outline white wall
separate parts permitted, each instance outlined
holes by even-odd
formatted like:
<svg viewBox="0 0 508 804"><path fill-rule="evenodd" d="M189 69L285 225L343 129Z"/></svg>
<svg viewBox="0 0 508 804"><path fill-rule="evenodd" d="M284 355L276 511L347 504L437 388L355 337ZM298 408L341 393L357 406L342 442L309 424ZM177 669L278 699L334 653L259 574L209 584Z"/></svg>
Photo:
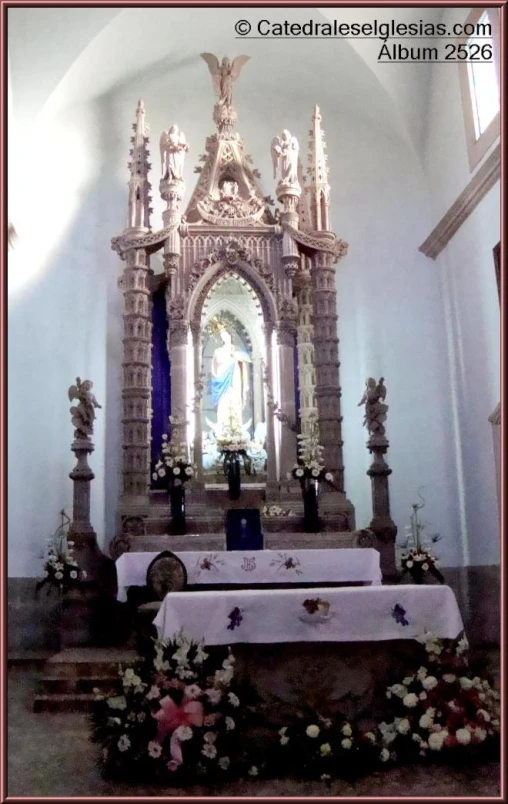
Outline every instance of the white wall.
<svg viewBox="0 0 508 804"><path fill-rule="evenodd" d="M455 437L458 523L455 537L460 545L464 563L475 565L490 564L499 562L499 523L491 426L487 419L500 400L500 312L492 252L500 237L500 188L498 182L484 198L434 262L429 260L428 269L438 277L446 327L449 382L449 426ZM423 157L432 201L432 226L436 225L471 179L468 163L457 65L437 64L432 66L432 79L426 139ZM444 19L450 22L464 21L470 9L445 9Z"/></svg>
<svg viewBox="0 0 508 804"><path fill-rule="evenodd" d="M443 564L455 565L462 560L446 336L438 267L416 251L433 224L425 175L378 81L350 46L319 42L236 42L232 25L238 9L200 9L200 26L195 25L194 11L181 9L128 9L117 15L76 61L46 106L38 153L44 156L23 169L19 160L19 187L39 205L27 207L18 227L22 245L13 254L11 268L9 336L9 501L10 575L38 575L42 541L56 526L58 508L70 505L72 492L68 471L74 466L69 446L72 436L67 389L77 375L92 379L103 410L98 411L92 467L97 477L92 485L92 522L103 545L112 538L119 483L122 298L115 285L123 265L110 249L110 238L120 233L126 224L129 137L138 97L144 97L151 134L154 229L161 227L157 143L161 131L177 121L192 146L186 164L187 200L197 179L193 172L207 135L214 133L212 81L199 53L205 50L219 54L248 52L253 58L245 67L235 90L240 132L261 174L264 191L274 196L269 149L271 138L285 126L298 136L304 155L314 102L320 104L329 150L335 232L350 243L350 253L338 266L340 356L347 492L356 508L359 527L371 519L369 464L359 402L366 376L384 376L388 388L392 515L402 532L419 487L427 501L424 518L430 532L441 531ZM292 19L308 20L308 11L291 10ZM287 10L270 9L271 18L287 16ZM151 47L132 51L134 42L151 42ZM92 97L92 87L103 88L101 97ZM249 20L264 12L249 9Z"/></svg>

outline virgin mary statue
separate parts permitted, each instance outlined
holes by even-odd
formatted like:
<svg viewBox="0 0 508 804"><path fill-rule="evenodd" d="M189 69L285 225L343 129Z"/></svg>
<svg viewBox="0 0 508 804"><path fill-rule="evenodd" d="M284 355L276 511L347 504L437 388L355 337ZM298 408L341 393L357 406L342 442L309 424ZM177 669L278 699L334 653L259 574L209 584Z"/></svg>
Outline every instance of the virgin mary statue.
<svg viewBox="0 0 508 804"><path fill-rule="evenodd" d="M221 328L220 334L223 344L215 349L212 359L211 372L212 376L211 381L212 404L217 406L217 414L216 437L222 438L232 434L232 431L243 431L243 412L247 399L247 393L249 389L248 366L252 361L246 352L236 349L232 342L232 337L229 331Z"/></svg>

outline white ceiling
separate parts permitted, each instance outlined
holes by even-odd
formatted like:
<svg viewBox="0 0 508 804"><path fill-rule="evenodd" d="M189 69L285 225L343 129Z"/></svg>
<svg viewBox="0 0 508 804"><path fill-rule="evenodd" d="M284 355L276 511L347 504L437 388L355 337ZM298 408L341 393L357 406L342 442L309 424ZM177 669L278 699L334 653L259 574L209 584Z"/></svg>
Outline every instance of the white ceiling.
<svg viewBox="0 0 508 804"><path fill-rule="evenodd" d="M52 99L50 105L64 106L100 97L126 85L131 78L145 74L147 81L158 81L163 72L177 80L180 71L204 69L198 54L204 49L233 56L244 51L257 60L244 69L250 73L245 90L256 103L279 81L288 100L307 91L307 85L318 84L320 105L339 103L345 114L352 103L366 116L389 127L419 150L425 114L431 65L394 65L377 63L380 40L308 41L239 40L235 37L234 22L242 17L251 21L268 17L274 21L289 19L294 22L337 20L348 22L388 21L393 18L403 22L440 19L443 9L427 8L256 9L206 8L58 8L9 8L9 51L14 116L17 131L23 131Z"/></svg>

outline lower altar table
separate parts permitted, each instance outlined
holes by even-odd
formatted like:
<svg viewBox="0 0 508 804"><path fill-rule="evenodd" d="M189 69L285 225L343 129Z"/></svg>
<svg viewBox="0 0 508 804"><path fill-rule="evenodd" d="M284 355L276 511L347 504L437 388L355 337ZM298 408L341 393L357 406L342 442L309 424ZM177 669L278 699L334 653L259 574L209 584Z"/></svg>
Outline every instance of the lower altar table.
<svg viewBox="0 0 508 804"><path fill-rule="evenodd" d="M181 630L194 639L209 645L244 643L316 642L346 642L415 639L427 631L438 637L455 639L464 628L455 596L451 588L443 585L395 585L389 586L295 589L204 591L170 593L166 596L154 621L160 638L168 639ZM322 599L330 604L327 614L309 613L302 603L309 599Z"/></svg>
<svg viewBox="0 0 508 804"><path fill-rule="evenodd" d="M464 628L454 593L449 586L395 585L385 586L299 589L203 591L172 593L166 596L154 622L160 639L168 639L181 629L195 640L204 640L208 653L225 652L224 645L231 645L235 660L235 679L254 687L258 696L258 709L266 726L273 729L296 721L299 712L310 709L329 715L339 713L347 718L360 718L369 729L373 719L383 717L386 687L402 680L411 666L429 665L423 645L415 640L426 631L440 638L455 639ZM309 615L302 603L309 598L326 600L330 604L329 616Z"/></svg>
<svg viewBox="0 0 508 804"><path fill-rule="evenodd" d="M291 583L360 583L381 584L380 553L373 548L341 548L337 549L235 551L175 551L175 555L185 564L189 584L225 584L233 585ZM134 552L122 554L116 561L118 584L118 601L127 600L127 590L129 586L144 585L149 564L160 552Z"/></svg>

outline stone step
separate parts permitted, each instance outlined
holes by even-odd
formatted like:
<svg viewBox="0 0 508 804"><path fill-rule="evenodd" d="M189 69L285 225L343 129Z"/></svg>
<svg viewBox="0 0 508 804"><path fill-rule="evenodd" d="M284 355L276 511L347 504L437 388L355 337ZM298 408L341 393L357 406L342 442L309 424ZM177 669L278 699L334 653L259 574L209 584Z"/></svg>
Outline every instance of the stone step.
<svg viewBox="0 0 508 804"><path fill-rule="evenodd" d="M77 712L90 711L94 700L94 693L86 693L80 694L72 693L70 694L57 694L51 695L37 694L34 698L33 709L34 713L51 712L51 713L64 712Z"/></svg>
<svg viewBox="0 0 508 804"><path fill-rule="evenodd" d="M50 658L45 664L43 677L72 679L79 678L104 677L109 678L118 676L119 667L128 666L140 658L134 649L126 648L98 648L74 647L64 649Z"/></svg>
<svg viewBox="0 0 508 804"><path fill-rule="evenodd" d="M357 534L348 531L338 532L333 530L316 533L301 533L301 521L296 522L299 528L291 531L284 527L288 522L282 523L279 517L278 524L279 530L268 531L263 520L262 528L264 535L264 548L273 550L349 548L357 546ZM160 552L164 550L170 550L174 552L185 551L203 551L218 552L226 550L226 538L224 529L218 534L212 534L204 531L200 533L193 533L189 532L185 535L163 535L151 533L131 537L131 545L130 552Z"/></svg>
<svg viewBox="0 0 508 804"><path fill-rule="evenodd" d="M51 696L64 694L71 695L92 694L94 689L98 689L102 692L119 694L122 689L122 683L118 674L115 676L110 676L104 675L81 677L44 676L39 682L37 695L42 696Z"/></svg>

